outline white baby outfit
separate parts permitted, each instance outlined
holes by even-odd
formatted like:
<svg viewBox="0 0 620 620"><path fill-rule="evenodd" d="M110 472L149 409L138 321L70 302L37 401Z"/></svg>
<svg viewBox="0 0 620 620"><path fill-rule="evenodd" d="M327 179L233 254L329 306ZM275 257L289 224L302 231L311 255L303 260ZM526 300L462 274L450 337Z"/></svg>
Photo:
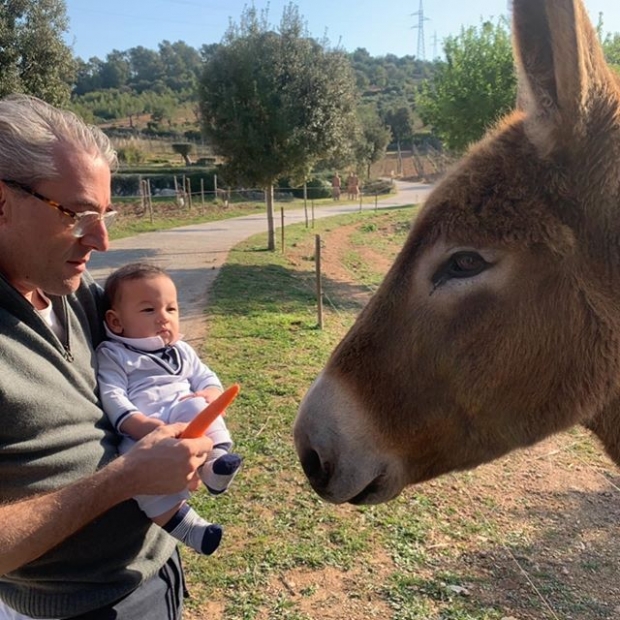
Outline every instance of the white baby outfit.
<svg viewBox="0 0 620 620"><path fill-rule="evenodd" d="M203 397L182 398L210 387L223 388L217 375L202 362L193 348L182 340L167 346L160 336L139 339L125 338L114 334L106 328L109 340L102 343L97 349L99 390L104 410L117 431L123 435L119 428L127 416L140 412L148 416L160 419L167 424L178 422L189 422L208 404ZM188 490L175 495L163 496L142 495L135 498L143 511L150 517L158 516L189 497ZM220 415L205 433L214 443L228 451L232 446L232 439L223 419ZM136 442L125 434L118 449L123 454Z"/></svg>

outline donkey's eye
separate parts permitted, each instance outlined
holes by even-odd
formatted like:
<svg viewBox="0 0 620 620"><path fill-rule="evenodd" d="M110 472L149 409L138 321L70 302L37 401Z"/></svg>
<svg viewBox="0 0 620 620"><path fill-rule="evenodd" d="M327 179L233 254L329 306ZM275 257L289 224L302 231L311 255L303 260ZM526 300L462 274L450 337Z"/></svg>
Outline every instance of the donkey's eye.
<svg viewBox="0 0 620 620"><path fill-rule="evenodd" d="M486 269L490 265L481 255L475 252L465 251L460 251L452 255L437 271L432 278L433 287L436 288L453 278L469 278L477 275Z"/></svg>
<svg viewBox="0 0 620 620"><path fill-rule="evenodd" d="M444 273L450 277L462 278L475 276L484 270L489 265L480 255L474 252L458 252L451 256L446 266Z"/></svg>

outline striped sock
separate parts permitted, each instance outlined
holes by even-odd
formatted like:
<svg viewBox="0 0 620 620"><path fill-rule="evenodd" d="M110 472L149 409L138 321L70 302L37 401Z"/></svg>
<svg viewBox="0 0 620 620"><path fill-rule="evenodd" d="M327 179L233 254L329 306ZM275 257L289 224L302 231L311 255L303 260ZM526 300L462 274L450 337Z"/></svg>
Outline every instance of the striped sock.
<svg viewBox="0 0 620 620"><path fill-rule="evenodd" d="M218 547L222 537L223 531L221 526L216 524L211 524L203 519L187 504L183 504L172 518L162 527L166 531L172 536L201 554L208 555L212 554Z"/></svg>
<svg viewBox="0 0 620 620"><path fill-rule="evenodd" d="M241 467L242 459L238 454L230 453L225 450L216 448L210 454L210 458L199 470L200 477L211 494L216 495L220 494L227 490Z"/></svg>

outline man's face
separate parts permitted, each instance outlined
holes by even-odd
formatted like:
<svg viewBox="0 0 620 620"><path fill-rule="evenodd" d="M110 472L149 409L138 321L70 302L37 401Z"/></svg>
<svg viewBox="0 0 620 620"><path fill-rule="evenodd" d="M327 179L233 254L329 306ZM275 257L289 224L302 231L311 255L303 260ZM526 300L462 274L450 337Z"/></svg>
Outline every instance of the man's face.
<svg viewBox="0 0 620 620"><path fill-rule="evenodd" d="M28 299L32 301L34 291L38 289L53 295L66 295L77 289L93 250L106 251L109 246L108 235L103 222L96 222L80 239L74 236L71 229L73 222L72 218L41 200L18 189L0 183L0 270L17 289ZM103 214L110 206L111 173L108 164L100 157L79 151L71 146L57 147L55 158L59 178L37 182L30 188L74 212L95 211Z"/></svg>
<svg viewBox="0 0 620 620"><path fill-rule="evenodd" d="M161 336L165 344L172 344L179 339L179 313L176 287L170 278L164 275L158 275L141 279L124 281L120 286L112 309L106 313L106 321L111 331L121 336L129 338L143 338L157 336Z"/></svg>

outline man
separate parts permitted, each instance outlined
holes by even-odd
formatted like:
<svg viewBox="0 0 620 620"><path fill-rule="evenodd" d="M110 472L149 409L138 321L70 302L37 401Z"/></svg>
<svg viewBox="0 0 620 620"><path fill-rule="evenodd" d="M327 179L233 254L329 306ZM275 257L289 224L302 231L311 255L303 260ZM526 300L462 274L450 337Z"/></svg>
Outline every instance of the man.
<svg viewBox="0 0 620 620"><path fill-rule="evenodd" d="M130 498L137 494L169 494L195 484L196 472L212 445L209 439L179 440L183 425L172 425L155 430L123 456L117 456L115 433L101 411L95 379L94 348L101 339L100 290L85 270L92 251L105 251L110 246L106 227L114 216L110 201L111 170L117 161L107 137L74 116L27 96L12 96L0 101L0 524L0 619L49 618L173 620L181 617L183 578L174 540L148 520Z"/></svg>

